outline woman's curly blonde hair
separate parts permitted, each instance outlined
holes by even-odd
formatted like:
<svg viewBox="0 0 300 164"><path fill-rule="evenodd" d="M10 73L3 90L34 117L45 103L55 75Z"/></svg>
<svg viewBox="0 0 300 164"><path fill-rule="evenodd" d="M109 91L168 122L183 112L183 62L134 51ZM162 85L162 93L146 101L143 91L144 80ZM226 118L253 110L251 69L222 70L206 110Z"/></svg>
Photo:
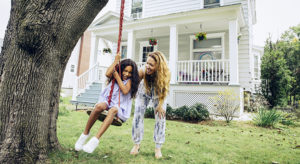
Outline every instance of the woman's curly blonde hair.
<svg viewBox="0 0 300 164"><path fill-rule="evenodd" d="M150 53L147 56L153 58L156 62L156 73L155 71L154 75L149 75L145 74L144 79L144 80L146 91L149 95L151 87L151 86L154 87L155 94L159 96L159 100L164 100L166 97L169 91L170 79L170 72L167 64L166 59L163 53L159 51L155 51Z"/></svg>

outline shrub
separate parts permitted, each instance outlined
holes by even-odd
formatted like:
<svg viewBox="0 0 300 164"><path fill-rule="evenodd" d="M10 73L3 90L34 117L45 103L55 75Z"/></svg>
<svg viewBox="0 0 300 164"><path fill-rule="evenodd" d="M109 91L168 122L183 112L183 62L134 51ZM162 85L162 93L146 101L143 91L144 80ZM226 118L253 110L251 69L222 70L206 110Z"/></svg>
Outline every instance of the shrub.
<svg viewBox="0 0 300 164"><path fill-rule="evenodd" d="M275 124L279 122L281 118L281 114L275 110L274 109L270 110L268 110L265 108L260 108L254 118L254 122L257 126L268 127L274 127L275 125Z"/></svg>
<svg viewBox="0 0 300 164"><path fill-rule="evenodd" d="M284 125L290 126L291 125L295 125L295 122L297 118L295 114L294 113L280 112L281 114L281 118L279 122Z"/></svg>
<svg viewBox="0 0 300 164"><path fill-rule="evenodd" d="M182 106L174 110L174 111L175 118L173 119L178 119L183 120L183 116L184 116L187 111L188 113L189 107L185 105L183 106Z"/></svg>
<svg viewBox="0 0 300 164"><path fill-rule="evenodd" d="M146 109L144 116L146 118L154 118L154 108L150 107Z"/></svg>
<svg viewBox="0 0 300 164"><path fill-rule="evenodd" d="M214 103L214 107L213 112L214 110L215 114L219 115L225 118L226 122L229 123L233 118L235 113L238 111L239 107L239 96L231 89L226 89L226 90L219 92L217 96L212 97L212 99Z"/></svg>
<svg viewBox="0 0 300 164"><path fill-rule="evenodd" d="M251 112L256 112L261 108L269 108L270 105L265 97L259 94L257 95L253 95L250 101L250 105L249 110Z"/></svg>
<svg viewBox="0 0 300 164"><path fill-rule="evenodd" d="M175 110L168 104L167 103L166 114L166 119L171 120L176 119L176 116L174 112Z"/></svg>
<svg viewBox="0 0 300 164"><path fill-rule="evenodd" d="M190 107L190 109L184 113L184 117L182 118L186 121L190 121L195 122L206 120L209 119L209 113L205 105L198 103Z"/></svg>

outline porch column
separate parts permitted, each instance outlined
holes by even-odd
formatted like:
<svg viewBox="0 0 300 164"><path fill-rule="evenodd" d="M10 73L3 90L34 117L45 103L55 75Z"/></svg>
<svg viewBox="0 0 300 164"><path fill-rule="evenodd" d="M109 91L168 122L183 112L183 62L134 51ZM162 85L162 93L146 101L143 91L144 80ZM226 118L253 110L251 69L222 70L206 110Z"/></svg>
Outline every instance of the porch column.
<svg viewBox="0 0 300 164"><path fill-rule="evenodd" d="M127 45L127 58L132 59L133 59L134 56L135 58L135 38L136 40L135 35L135 31L131 30L128 30L128 34Z"/></svg>
<svg viewBox="0 0 300 164"><path fill-rule="evenodd" d="M91 37L91 47L90 47L91 49L90 54L89 69L93 68L91 67L94 66L97 62L97 56L99 41L99 37L98 37L94 34L92 32Z"/></svg>
<svg viewBox="0 0 300 164"><path fill-rule="evenodd" d="M233 20L229 21L229 47L230 71L230 78L229 85L239 85L239 78L238 56L238 44L237 40L238 34L238 24L237 20Z"/></svg>
<svg viewBox="0 0 300 164"><path fill-rule="evenodd" d="M177 65L176 63L178 59L178 36L177 25L170 25L170 35L169 52L169 66L171 74L171 79L170 83L173 84L175 84L176 83L177 69L176 70Z"/></svg>
<svg viewBox="0 0 300 164"><path fill-rule="evenodd" d="M97 62L97 56L99 41L99 37L98 37L94 34L92 32L91 37L91 47L90 47L91 49L90 54L89 69L91 69ZM96 78L96 75L97 77L96 71L90 71L89 73L88 80L89 82L93 82Z"/></svg>

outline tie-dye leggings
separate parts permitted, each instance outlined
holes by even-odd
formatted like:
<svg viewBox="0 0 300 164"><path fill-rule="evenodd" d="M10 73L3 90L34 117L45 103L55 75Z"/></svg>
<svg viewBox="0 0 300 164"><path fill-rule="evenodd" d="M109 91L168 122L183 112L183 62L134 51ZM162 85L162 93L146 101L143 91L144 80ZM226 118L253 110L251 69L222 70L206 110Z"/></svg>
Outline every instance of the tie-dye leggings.
<svg viewBox="0 0 300 164"><path fill-rule="evenodd" d="M144 117L145 111L151 100L154 108L154 112L159 102L158 96L153 96L154 91L152 90L150 94L146 94L143 81L141 81L139 87L137 95L135 102L135 109L132 128L132 140L133 140L135 144L140 144L141 140L143 139L144 129ZM165 140L165 133L166 121L165 117L163 118L159 118L158 114L159 113L155 114L155 120L154 137L154 141L156 145L156 148L160 148L164 142ZM166 100L165 100L162 107L166 112Z"/></svg>

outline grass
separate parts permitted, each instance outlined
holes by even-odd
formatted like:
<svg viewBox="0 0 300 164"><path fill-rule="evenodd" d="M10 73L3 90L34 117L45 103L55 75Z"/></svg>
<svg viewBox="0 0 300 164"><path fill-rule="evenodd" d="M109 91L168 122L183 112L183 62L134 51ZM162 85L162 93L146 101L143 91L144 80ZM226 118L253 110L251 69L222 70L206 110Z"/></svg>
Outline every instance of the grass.
<svg viewBox="0 0 300 164"><path fill-rule="evenodd" d="M237 122L233 121L230 125L220 121L208 121L197 124L193 124L174 121L167 121L166 136L166 141L162 148L163 158L159 160L154 159L154 144L153 139L154 119L145 119L145 126L144 139L142 142L139 155L132 157L129 153L133 145L131 138L131 128L132 118L130 119L120 127L111 126L100 140L100 144L92 154L88 154L81 151L79 152L74 151L74 145L84 128L89 115L82 111L72 111L64 115L58 116L57 128L58 138L64 150L51 153L49 161L51 163L147 163L220 163L224 164L229 163L270 163L274 162L285 163L300 163L300 149L295 147L300 144L300 126L289 127L281 125L273 129L254 126L252 122ZM98 120L90 132L94 136L100 126L100 122Z"/></svg>

